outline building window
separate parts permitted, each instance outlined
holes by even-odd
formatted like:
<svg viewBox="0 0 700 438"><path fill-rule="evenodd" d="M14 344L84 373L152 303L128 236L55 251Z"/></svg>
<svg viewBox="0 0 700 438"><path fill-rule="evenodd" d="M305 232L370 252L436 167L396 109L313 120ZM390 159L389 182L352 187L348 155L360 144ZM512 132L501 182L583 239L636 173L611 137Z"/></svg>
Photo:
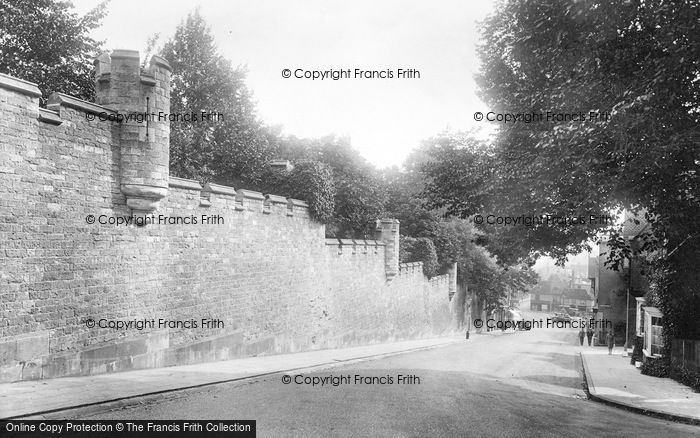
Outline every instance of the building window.
<svg viewBox="0 0 700 438"><path fill-rule="evenodd" d="M644 322L645 328L643 336L644 336L644 345L643 352L646 357L657 357L662 355L663 347L662 325L663 321L662 313L656 307L644 307Z"/></svg>
<svg viewBox="0 0 700 438"><path fill-rule="evenodd" d="M651 355L661 355L663 346L662 333L662 318L658 317L652 317L651 328Z"/></svg>

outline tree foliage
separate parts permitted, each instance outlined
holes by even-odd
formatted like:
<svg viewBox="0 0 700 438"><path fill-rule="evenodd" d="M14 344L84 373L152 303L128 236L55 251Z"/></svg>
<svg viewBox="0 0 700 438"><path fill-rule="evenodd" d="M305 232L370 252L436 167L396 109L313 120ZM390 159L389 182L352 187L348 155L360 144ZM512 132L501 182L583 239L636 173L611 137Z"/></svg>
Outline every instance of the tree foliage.
<svg viewBox="0 0 700 438"><path fill-rule="evenodd" d="M218 53L209 27L196 9L178 26L174 36L164 44L160 54L168 60L173 68L171 84L171 113L196 114L196 121L171 121L170 168L173 175L235 186L251 186L261 182L262 173L266 163L273 157L269 131L257 118L251 94L245 83L246 70L242 68L233 68L230 63ZM202 113L212 113L218 116L201 118Z"/></svg>
<svg viewBox="0 0 700 438"><path fill-rule="evenodd" d="M484 233L467 220L453 217L444 218L442 214L452 213L446 208L437 208L435 199L426 198L433 188L444 182L455 197L464 192L466 187L477 187L478 173L487 175L491 172L488 166L489 156L481 143L472 143L473 148L464 148L465 154L460 156L455 144L473 140L467 136L451 136L443 134L435 138L427 140L408 157L404 166L405 171L401 172L391 169L383 172L388 190L387 212L401 221L401 235L422 239L430 239L435 247L438 263L437 273L445 273L456 262L459 282L467 285L478 297L486 310L490 311L506 304L506 298L511 294L526 292L538 279L532 270L524 266L510 267L497 261L480 243L483 239ZM428 173L447 162L452 170L444 169L440 172ZM481 193L482 201L486 202L486 193Z"/></svg>
<svg viewBox="0 0 700 438"><path fill-rule="evenodd" d="M270 193L302 200L308 202L311 216L318 221L325 224L332 223L335 206L335 189L332 170L327 164L313 160L308 159L295 162L292 171L281 171L267 167L264 176L264 182L256 188L265 193Z"/></svg>
<svg viewBox="0 0 700 438"><path fill-rule="evenodd" d="M24 1L18 0L0 0L0 72L37 83L40 90L45 97L52 92L62 92L85 100L94 101L95 94L93 68L93 60L100 53L102 44L89 36L90 32L99 26L107 11L107 1L103 1L82 17L72 10L73 6L71 2L50 0Z"/></svg>
<svg viewBox="0 0 700 438"><path fill-rule="evenodd" d="M531 189L517 191L517 197L550 207L565 206L571 212L602 211L620 206L644 215L651 228L637 248L630 248L618 231L611 236L613 267L632 253L643 252L656 255L650 271L652 280L652 299L664 310L666 337L699 337L697 318L700 313L700 299L696 286L700 277L696 268L700 246L700 230L696 219L700 213L700 6L697 1L653 1L520 2L512 2L488 22L484 31L486 39L483 53L484 69L480 79L484 97L494 109L503 110L574 112L607 111L612 117L595 123L533 124L504 127L498 147L505 175L517 175L515 182L537 181L548 196Z"/></svg>
<svg viewBox="0 0 700 438"><path fill-rule="evenodd" d="M165 43L161 53L172 65L171 113L222 113L225 120L202 120L171 123L171 172L177 176L205 181L212 180L220 183L299 197L308 201L315 217L327 224L327 235L339 237L373 237L375 220L383 213L385 192L377 171L353 149L347 139L331 136L315 139L299 139L295 137L283 137L256 119L254 102L245 84L245 69L233 69L228 61L218 54L209 27L196 10L181 23L172 39ZM273 159L289 159L296 166L295 171L285 177L284 182L277 181L278 175L271 175L268 163ZM332 207L332 216L327 212ZM328 181L329 173L333 181Z"/></svg>
<svg viewBox="0 0 700 438"><path fill-rule="evenodd" d="M405 236L401 236L399 254L401 263L414 262L423 262L423 273L428 277L432 277L438 274L438 259L434 243L430 238L422 237L417 238Z"/></svg>
<svg viewBox="0 0 700 438"><path fill-rule="evenodd" d="M481 209L502 216L529 216L548 215L589 218L623 208L643 216L651 225L650 232L640 236L641 243L633 248L618 228L590 221L577 226L483 227L485 244L503 260L514 262L533 254L548 254L563 260L567 254L586 248L586 242L603 232L611 237L608 265L616 268L623 259L640 252L659 256L652 264L655 291L652 297L664 310L668 337L699 336L696 322L700 303L696 287L700 277L696 267L700 250L700 196L700 3L693 1L589 0L577 2L563 1L506 0L483 24L482 67L477 77L483 101L496 113L543 114L544 120L500 124L496 140L490 150L492 175L481 173L470 143L460 140L452 147L455 157L444 154L428 172L435 179L431 195L436 204L445 206L451 213L466 217ZM436 177L442 172L457 172L457 185L472 172L480 181L473 186L461 185L463 193ZM547 114L580 114L564 120Z"/></svg>
<svg viewBox="0 0 700 438"><path fill-rule="evenodd" d="M495 113L545 114L543 121L500 124L497 138L491 150L491 175L480 171L483 154L473 154L473 141L458 139L442 157L455 153L454 159L439 159L429 175L437 178L433 187L434 202L446 206L451 213L466 217L482 209L503 216L535 216L546 214L562 217L588 217L607 213L619 207L640 211L644 208L653 222L653 242L671 248L699 231L692 218L699 212L699 204L700 88L698 61L700 52L700 6L697 2L627 1L524 1L505 1L483 25L482 68L477 78L483 99ZM584 225L495 228L486 236L489 247L510 262L536 252L561 258L585 248L585 242L602 231L613 231L605 224L588 222ZM547 113L584 115L585 121L546 121ZM440 180L438 175L456 174L457 184ZM459 184L469 177L478 180L473 184ZM591 121L591 112L600 116Z"/></svg>
<svg viewBox="0 0 700 438"><path fill-rule="evenodd" d="M376 219L382 216L386 195L384 184L377 170L364 159L350 144L348 139L329 136L316 139L299 139L295 137L283 138L279 140L279 157L294 161L306 159L311 159L328 165L332 171L334 185L336 192L333 219L327 228L327 235L338 237L373 238Z"/></svg>
<svg viewBox="0 0 700 438"><path fill-rule="evenodd" d="M484 247L478 244L481 233L467 220L452 218L438 222L437 233L433 238L442 270L457 262L458 281L468 285L484 304L484 310L490 311L504 305L508 296L526 292L537 283L538 278L537 274L525 265L508 266L498 262Z"/></svg>

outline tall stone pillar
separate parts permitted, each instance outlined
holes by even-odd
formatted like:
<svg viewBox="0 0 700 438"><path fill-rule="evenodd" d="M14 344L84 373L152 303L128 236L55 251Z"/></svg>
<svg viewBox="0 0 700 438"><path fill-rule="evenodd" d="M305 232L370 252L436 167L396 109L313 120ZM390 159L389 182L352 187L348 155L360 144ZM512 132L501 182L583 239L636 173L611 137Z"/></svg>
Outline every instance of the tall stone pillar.
<svg viewBox="0 0 700 438"><path fill-rule="evenodd" d="M376 221L376 240L380 241L385 243L385 269L387 281L391 280L399 273L399 228L400 224L398 219L381 219Z"/></svg>
<svg viewBox="0 0 700 438"><path fill-rule="evenodd" d="M133 213L141 215L152 212L157 209L159 201L167 194L169 174L169 139L170 125L167 117L159 117L159 113L168 114L170 110L170 78L172 70L166 59L153 55L148 68L141 70L138 50L114 50L110 55L104 54L97 58L95 62L97 69L96 99L98 104L117 110L120 114L120 188L126 199L126 203Z"/></svg>
<svg viewBox="0 0 700 438"><path fill-rule="evenodd" d="M454 296L457 291L457 264L455 261L448 270L448 281L449 279L448 288L448 295L450 300Z"/></svg>

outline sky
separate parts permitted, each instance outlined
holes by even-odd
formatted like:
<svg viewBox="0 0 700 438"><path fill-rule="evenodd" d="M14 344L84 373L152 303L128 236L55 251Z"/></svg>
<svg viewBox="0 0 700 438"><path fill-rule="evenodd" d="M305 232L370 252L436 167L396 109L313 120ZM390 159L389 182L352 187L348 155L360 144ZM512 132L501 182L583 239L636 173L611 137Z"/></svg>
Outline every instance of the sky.
<svg viewBox="0 0 700 438"><path fill-rule="evenodd" d="M475 93L474 73L479 69L475 48L479 38L477 19L481 20L491 11L493 3L447 0L436 2L403 0L361 1L311 0L302 2L276 0L162 1L112 0L102 26L91 35L105 42L105 49L137 49L143 53L149 36L159 33L162 41L173 36L177 25L199 5L201 14L211 27L219 52L235 65L245 65L248 71L247 82L257 103L259 118L269 125L282 126L282 133L304 137L317 137L332 134L349 137L353 146L376 167L400 165L411 151L423 140L448 129L453 131L487 128L472 119L474 112L487 110ZM353 77L356 69L384 71L389 69L394 77L390 79L343 78L337 81L294 78L298 71L350 70ZM81 15L96 5L95 1L72 0ZM398 69L417 69L421 78L398 78ZM281 72L288 68L293 76L286 79Z"/></svg>

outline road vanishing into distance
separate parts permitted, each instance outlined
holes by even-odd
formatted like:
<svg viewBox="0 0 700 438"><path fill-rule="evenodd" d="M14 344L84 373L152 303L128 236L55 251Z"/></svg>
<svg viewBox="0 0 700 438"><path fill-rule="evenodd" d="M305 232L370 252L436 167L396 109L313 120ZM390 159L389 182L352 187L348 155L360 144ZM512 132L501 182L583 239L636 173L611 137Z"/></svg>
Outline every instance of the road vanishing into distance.
<svg viewBox="0 0 700 438"><path fill-rule="evenodd" d="M586 399L579 355L580 348L575 329L540 329L525 331L474 335L464 342L437 348L330 367L273 375L130 400L128 405L102 405L52 414L55 418L136 420L175 419L257 419L257 437L510 437L675 437L700 436L700 427L649 417Z"/></svg>

